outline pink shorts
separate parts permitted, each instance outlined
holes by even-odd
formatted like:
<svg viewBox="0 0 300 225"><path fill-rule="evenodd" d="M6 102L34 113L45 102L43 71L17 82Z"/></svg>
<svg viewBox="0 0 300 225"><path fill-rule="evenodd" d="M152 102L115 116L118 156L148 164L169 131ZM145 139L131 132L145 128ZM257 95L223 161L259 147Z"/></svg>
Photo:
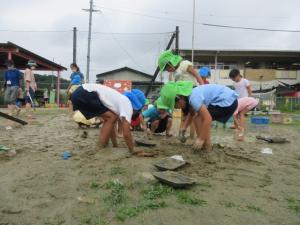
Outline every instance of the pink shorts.
<svg viewBox="0 0 300 225"><path fill-rule="evenodd" d="M244 111L246 109L249 111L258 105L258 100L254 99L256 98L250 97L245 97L238 99L238 105L237 109L234 113L234 115L236 115L242 111Z"/></svg>

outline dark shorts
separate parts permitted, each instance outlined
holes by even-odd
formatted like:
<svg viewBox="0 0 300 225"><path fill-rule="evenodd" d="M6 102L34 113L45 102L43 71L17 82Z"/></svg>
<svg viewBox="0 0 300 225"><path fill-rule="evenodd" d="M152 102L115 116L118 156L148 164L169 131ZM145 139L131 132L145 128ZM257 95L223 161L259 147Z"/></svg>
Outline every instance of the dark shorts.
<svg viewBox="0 0 300 225"><path fill-rule="evenodd" d="M73 105L73 111L79 110L85 117L87 119L89 119L100 116L100 115L106 113L104 112L110 111L100 100L97 93L95 92L89 92L82 88L84 87L78 87L73 93L71 96L71 100Z"/></svg>
<svg viewBox="0 0 300 225"><path fill-rule="evenodd" d="M19 87L17 86L7 86L5 91L4 98L4 102L7 104L12 104L14 105L17 99L18 91Z"/></svg>
<svg viewBox="0 0 300 225"><path fill-rule="evenodd" d="M226 123L230 118L233 114L237 108L238 104L238 102L236 99L231 106L227 107L223 107L210 105L208 106L208 110L213 120L215 120L219 122Z"/></svg>
<svg viewBox="0 0 300 225"><path fill-rule="evenodd" d="M32 104L32 102L33 101L34 101L35 95L35 93L32 88L29 88L29 92L30 96L29 98L29 96L28 96L26 92L25 96L25 102L28 103ZM32 98L31 99L30 98L31 97ZM33 100L31 101L31 100L32 99Z"/></svg>
<svg viewBox="0 0 300 225"><path fill-rule="evenodd" d="M169 116L166 116L167 117L163 119L159 119L159 121L159 124L156 130L155 129L155 133L162 133L166 131L167 127L168 119L173 117ZM152 121L153 122L156 120L158 120L158 119L153 119L154 120L149 120L147 125L150 130L151 128Z"/></svg>

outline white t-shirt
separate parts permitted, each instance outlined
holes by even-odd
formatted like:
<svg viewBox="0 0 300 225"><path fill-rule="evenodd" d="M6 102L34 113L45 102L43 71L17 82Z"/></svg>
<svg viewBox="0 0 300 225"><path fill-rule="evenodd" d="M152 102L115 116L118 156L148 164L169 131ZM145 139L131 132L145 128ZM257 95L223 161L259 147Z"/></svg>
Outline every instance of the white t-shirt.
<svg viewBox="0 0 300 225"><path fill-rule="evenodd" d="M195 84L193 85L197 85L197 81L192 74L191 74L187 71L190 66L194 67L193 66L192 62L191 62L187 60L182 60L184 61L181 61L179 66L175 72L173 73L173 77L175 81L191 81Z"/></svg>
<svg viewBox="0 0 300 225"><path fill-rule="evenodd" d="M97 92L98 95L101 102L109 109L113 112L117 114L120 118L125 118L130 124L133 111L132 104L128 98L117 91L109 87L99 84L91 84L87 83L89 84L83 84L82 87L86 90L90 92Z"/></svg>
<svg viewBox="0 0 300 225"><path fill-rule="evenodd" d="M250 86L250 82L247 79L243 78L238 82L234 82L233 87L234 85L235 90L238 94L239 95L238 98L249 97L248 94L247 86L248 87Z"/></svg>

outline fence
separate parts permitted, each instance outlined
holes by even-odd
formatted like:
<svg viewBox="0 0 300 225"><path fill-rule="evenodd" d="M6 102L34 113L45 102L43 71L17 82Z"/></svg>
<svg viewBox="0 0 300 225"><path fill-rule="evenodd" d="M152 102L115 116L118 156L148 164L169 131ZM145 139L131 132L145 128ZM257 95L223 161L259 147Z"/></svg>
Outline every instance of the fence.
<svg viewBox="0 0 300 225"><path fill-rule="evenodd" d="M300 112L300 97L276 97L275 100L275 108L273 109L280 110L282 112L287 112L294 113L298 111Z"/></svg>

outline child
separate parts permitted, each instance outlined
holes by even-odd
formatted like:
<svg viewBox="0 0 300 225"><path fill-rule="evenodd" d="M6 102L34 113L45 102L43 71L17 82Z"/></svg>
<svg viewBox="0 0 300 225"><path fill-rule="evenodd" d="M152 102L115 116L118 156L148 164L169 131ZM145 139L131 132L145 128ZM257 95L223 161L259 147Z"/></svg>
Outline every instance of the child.
<svg viewBox="0 0 300 225"><path fill-rule="evenodd" d="M184 138L185 130L189 123L194 122L197 138L193 147L196 150L202 149L202 146L208 150L211 150L210 132L211 122L215 120L224 123L230 118L236 109L238 104L237 99L237 94L229 88L221 85L213 84L202 85L198 87L192 88L193 84L190 82L168 82L161 90L161 99L164 104L171 109L176 108L180 108L189 112L187 119L182 128L181 133L182 138Z"/></svg>
<svg viewBox="0 0 300 225"><path fill-rule="evenodd" d="M169 77L169 81L191 81L193 84L193 86L204 84L204 83L201 77L198 73L193 67L193 66L192 62L183 59L181 56L173 54L171 50L167 50L167 51L162 52L159 58L158 63L161 72L166 71L170 73ZM185 114L181 114L181 120L180 127L182 127L182 125L185 121L186 119ZM193 138L194 136L194 130L193 126L191 126L190 131L190 137Z"/></svg>
<svg viewBox="0 0 300 225"><path fill-rule="evenodd" d="M21 82L22 76L20 71L14 68L14 63L12 60L8 60L6 63L7 69L5 72L4 77L5 78L4 85L3 89L5 90L4 99L5 103L9 104L8 105L9 115L12 115L14 110L17 109L15 104L16 104L17 97L18 95L18 91L21 86Z"/></svg>
<svg viewBox="0 0 300 225"><path fill-rule="evenodd" d="M209 68L204 66L205 67L201 67L198 72L199 72L199 74L201 77L204 83L205 84L209 84L209 81L206 79L211 76Z"/></svg>
<svg viewBox="0 0 300 225"><path fill-rule="evenodd" d="M170 131L172 126L172 118L169 112L168 111L168 107L164 106L160 98L155 102L155 105L151 108L143 112L140 116L141 125L143 130L145 130L150 129L148 130L151 138L154 133L161 133L166 132L166 137L171 137ZM145 119L148 119L147 124L147 126L145 123Z"/></svg>
<svg viewBox="0 0 300 225"><path fill-rule="evenodd" d="M194 68L192 62L183 59L181 56L173 54L171 50L167 50L167 51L162 52L159 57L158 64L161 72L166 71L170 72L169 80L172 81L172 80L177 81L189 81L193 82L193 85L196 86L199 84L204 84L204 83L202 79Z"/></svg>
<svg viewBox="0 0 300 225"><path fill-rule="evenodd" d="M238 136L238 140L242 141L244 140L245 122L245 114L254 108L258 105L258 100L252 97L244 97L238 99L238 107L234 113L234 122L235 128L237 128L239 132Z"/></svg>
<svg viewBox="0 0 300 225"><path fill-rule="evenodd" d="M35 93L37 89L37 85L33 72L37 66L36 62L33 60L29 60L27 64L27 67L24 73L25 87L26 94L25 97L26 107L27 117L31 119L34 119L33 114L32 116L31 108L34 103Z"/></svg>
<svg viewBox="0 0 300 225"><path fill-rule="evenodd" d="M101 117L103 120L103 125L99 136L100 142L103 146L107 145L110 138L114 147L117 146L116 132L114 128L117 122L118 118L120 118L123 131L123 136L130 152L133 154L139 153L134 151L133 140L130 130L130 126L131 120L137 118L142 108L144 107L145 99L144 93L138 89L134 89L130 92L124 92L123 95L117 91L109 87L99 84L84 84L75 90L71 97L74 111L79 110L84 116L88 120L94 117Z"/></svg>
<svg viewBox="0 0 300 225"><path fill-rule="evenodd" d="M234 81L233 87L234 85L235 91L238 93L239 97L237 98L249 97L253 94L252 93L250 82L246 79L242 77L239 70L237 69L232 69L229 74L230 79Z"/></svg>

